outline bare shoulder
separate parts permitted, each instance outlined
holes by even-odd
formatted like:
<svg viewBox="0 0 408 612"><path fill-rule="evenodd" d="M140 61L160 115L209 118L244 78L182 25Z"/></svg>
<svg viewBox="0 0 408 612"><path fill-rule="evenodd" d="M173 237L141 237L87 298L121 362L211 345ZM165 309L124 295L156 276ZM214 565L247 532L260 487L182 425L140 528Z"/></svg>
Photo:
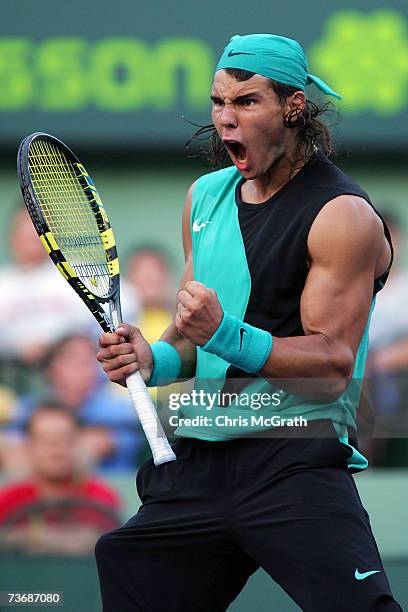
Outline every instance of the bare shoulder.
<svg viewBox="0 0 408 612"><path fill-rule="evenodd" d="M182 219L182 235L184 252L186 261L191 257L192 243L191 238L190 221L192 202L192 197L194 189L198 179L192 183L187 192L184 205Z"/></svg>
<svg viewBox="0 0 408 612"><path fill-rule="evenodd" d="M183 216L187 213L188 213L188 217L190 215L192 203L192 196L198 179L196 179L190 186L187 192L184 205L184 209Z"/></svg>
<svg viewBox="0 0 408 612"><path fill-rule="evenodd" d="M383 224L380 218L367 201L360 197L349 195L341 195L328 202L319 213L313 223L309 233L308 242L308 251L311 259L324 257L330 259L336 258L345 261L352 259L361 263L372 261L376 262L387 250L388 244L385 238Z"/></svg>

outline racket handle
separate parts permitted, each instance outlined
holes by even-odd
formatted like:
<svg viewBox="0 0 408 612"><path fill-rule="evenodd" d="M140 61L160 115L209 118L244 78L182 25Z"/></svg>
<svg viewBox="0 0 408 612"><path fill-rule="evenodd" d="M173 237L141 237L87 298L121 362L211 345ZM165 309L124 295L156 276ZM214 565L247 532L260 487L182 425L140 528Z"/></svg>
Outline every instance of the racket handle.
<svg viewBox="0 0 408 612"><path fill-rule="evenodd" d="M126 378L126 384L131 398L152 452L154 463L157 466L167 462L176 460L176 456L171 447L165 434L152 401L145 384L139 372L135 372Z"/></svg>

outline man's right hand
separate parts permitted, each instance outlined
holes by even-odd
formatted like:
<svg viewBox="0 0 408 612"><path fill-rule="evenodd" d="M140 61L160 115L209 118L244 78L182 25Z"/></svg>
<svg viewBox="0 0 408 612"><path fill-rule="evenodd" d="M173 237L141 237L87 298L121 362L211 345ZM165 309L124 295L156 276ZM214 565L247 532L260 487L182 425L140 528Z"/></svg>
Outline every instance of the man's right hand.
<svg viewBox="0 0 408 612"><path fill-rule="evenodd" d="M131 374L139 370L144 381L148 382L151 376L153 368L153 356L150 346L141 333L139 328L122 323L114 333L104 333L100 336L99 343L100 349L97 354L97 359L102 365L103 369L111 381L126 386L125 379Z"/></svg>

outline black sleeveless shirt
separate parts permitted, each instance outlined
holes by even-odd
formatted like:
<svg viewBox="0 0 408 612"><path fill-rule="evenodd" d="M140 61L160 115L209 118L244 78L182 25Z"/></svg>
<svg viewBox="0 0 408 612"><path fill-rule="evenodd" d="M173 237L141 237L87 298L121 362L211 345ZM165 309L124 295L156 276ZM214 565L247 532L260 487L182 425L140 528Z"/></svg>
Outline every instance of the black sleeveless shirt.
<svg viewBox="0 0 408 612"><path fill-rule="evenodd" d="M242 201L240 193L244 178L237 185L235 197L251 280L251 292L244 320L248 323L265 330L278 337L284 337L304 335L300 313L300 301L308 273L307 252L307 242L310 229L316 217L325 204L339 195L347 194L361 197L373 206L369 197L354 180L343 172L328 159L308 163L276 193L263 204L250 204ZM388 275L389 268L373 285L373 295L382 288ZM384 223L385 234L391 246L390 234Z"/></svg>

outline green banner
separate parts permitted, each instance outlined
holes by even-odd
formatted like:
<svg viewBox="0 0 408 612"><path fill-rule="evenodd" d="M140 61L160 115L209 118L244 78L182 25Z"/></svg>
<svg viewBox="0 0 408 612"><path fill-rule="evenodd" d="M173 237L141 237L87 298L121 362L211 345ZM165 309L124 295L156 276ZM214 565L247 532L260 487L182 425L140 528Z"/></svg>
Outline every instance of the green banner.
<svg viewBox="0 0 408 612"><path fill-rule="evenodd" d="M379 2L363 0L352 3L296 0L279 6L264 0L251 7L242 0L221 5L213 0L205 2L168 3L163 0L143 4L129 0L70 2L20 0L4 7L0 32L0 122L3 146L13 146L27 133L38 130L49 131L75 144L110 148L161 149L173 147L180 151L193 128L188 121L203 125L210 121L210 89L216 60L232 34L264 31L298 38L308 55L310 72L319 75L344 97L335 104L343 119L333 130L337 141L343 146L366 150L403 148L408 139L408 7L397 1ZM307 93L313 97L317 93L310 86Z"/></svg>

